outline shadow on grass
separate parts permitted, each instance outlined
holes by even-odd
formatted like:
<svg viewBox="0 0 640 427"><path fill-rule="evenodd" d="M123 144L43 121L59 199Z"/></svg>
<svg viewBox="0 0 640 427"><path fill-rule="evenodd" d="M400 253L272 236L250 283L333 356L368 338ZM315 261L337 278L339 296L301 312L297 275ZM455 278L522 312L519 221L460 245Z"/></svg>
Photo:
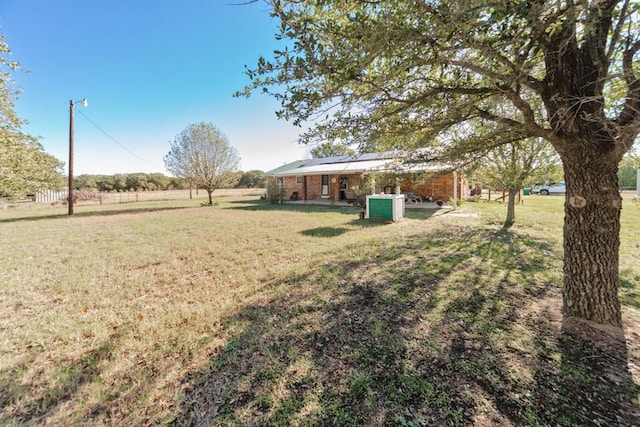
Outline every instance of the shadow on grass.
<svg viewBox="0 0 640 427"><path fill-rule="evenodd" d="M562 326L562 331L556 348L549 348L541 341L536 343L535 377L537 386L532 402L538 413L539 418L556 425L632 426L640 426L640 407L638 401L639 385L634 383L627 366L628 354L624 335L621 330L613 334L598 332L589 326L564 319ZM561 363L549 363L556 358L554 351L561 356Z"/></svg>
<svg viewBox="0 0 640 427"><path fill-rule="evenodd" d="M421 220L428 219L434 216L446 215L451 211L447 211L449 210L443 212L439 210L429 209L405 209L405 218Z"/></svg>
<svg viewBox="0 0 640 427"><path fill-rule="evenodd" d="M381 220L375 219L363 219L357 218L350 221L349 224L359 227L364 228L380 227L390 225Z"/></svg>
<svg viewBox="0 0 640 427"><path fill-rule="evenodd" d="M319 227L317 228L301 231L301 234L306 236L327 238L334 237L341 235L349 231L349 229L342 227Z"/></svg>
<svg viewBox="0 0 640 427"><path fill-rule="evenodd" d="M638 421L633 412L638 387L632 381L619 347L614 358L596 360L605 363L607 371L595 370L589 348L566 337L555 323L553 309L544 309L551 300L558 307L560 292L543 254L547 244L535 238L523 238L504 231L498 233L476 232L441 232L388 247L373 249L347 260L336 256L309 273L290 276L271 284L264 294L225 321L225 329L232 332L229 341L212 355L208 365L184 377L180 413L171 424L182 425L454 425L586 425L585 419L607 419L590 412L587 402L597 396L607 407L595 406L593 411L614 410L622 425Z"/></svg>
<svg viewBox="0 0 640 427"><path fill-rule="evenodd" d="M38 215L0 219L0 223L24 222L33 221L70 218L77 217L113 216L140 213L148 213L153 212L177 210L193 208L195 206L168 206L166 207L146 207L122 209L98 210L75 212L73 216L70 216L66 213L62 214Z"/></svg>
<svg viewBox="0 0 640 427"><path fill-rule="evenodd" d="M312 237L336 237L352 230L348 228L342 227L318 227L312 229L300 231L300 234ZM365 228L370 228L374 227L387 226L388 224L381 220L373 219L354 219L348 223L354 227Z"/></svg>
<svg viewBox="0 0 640 427"><path fill-rule="evenodd" d="M227 202L227 209L234 209L250 211L284 211L310 213L317 213L330 212L348 215L358 214L361 208L339 205L324 205L292 203L272 204L263 200L255 199L257 200L248 200ZM437 215L445 215L453 211L440 209L408 209L405 210L405 217L409 219L427 219ZM356 220L351 223L368 226L378 223L383 225L383 221L370 220Z"/></svg>
<svg viewBox="0 0 640 427"><path fill-rule="evenodd" d="M101 372L99 366L102 361L110 360L120 339L119 335L112 335L97 347L76 360L61 362L57 368L57 373L52 380L42 383L32 377L30 383L26 384L21 373L27 370L28 366L16 366L10 369L0 371L0 382L2 389L0 396L0 425L24 424L31 425L38 425L49 415L74 399L79 389L85 385L99 380Z"/></svg>
<svg viewBox="0 0 640 427"><path fill-rule="evenodd" d="M260 200L251 200L247 201L236 201L228 202L229 207L225 207L225 209L233 209L251 211L285 211L309 213L319 213L326 212L339 213L347 215L352 215L357 213L358 209L353 207L334 205L335 206L326 205L304 204L292 203L272 204L266 201ZM236 206L231 206L235 204Z"/></svg>
<svg viewBox="0 0 640 427"><path fill-rule="evenodd" d="M620 272L620 300L623 305L628 305L640 311L640 276L634 274L630 271L624 270Z"/></svg>

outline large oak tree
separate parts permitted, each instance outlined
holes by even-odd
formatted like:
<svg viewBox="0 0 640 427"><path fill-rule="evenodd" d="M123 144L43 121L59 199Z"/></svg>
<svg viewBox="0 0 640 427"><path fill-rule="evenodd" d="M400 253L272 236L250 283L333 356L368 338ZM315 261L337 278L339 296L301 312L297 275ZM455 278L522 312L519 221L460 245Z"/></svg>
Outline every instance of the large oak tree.
<svg viewBox="0 0 640 427"><path fill-rule="evenodd" d="M408 149L432 145L436 157L440 150L465 153L528 137L542 137L551 143L562 159L567 185L564 232L564 315L612 325L622 325L619 297L618 255L621 201L616 176L618 164L640 132L640 106L638 0L540 0L484 1L405 0L391 1L353 0L268 0L270 11L280 24L277 38L283 40L283 47L270 58L260 58L256 68L247 71L252 81L245 94L258 87L274 94L283 104L279 116L298 123L311 120L316 125L304 135L304 140L334 140Z"/></svg>
<svg viewBox="0 0 640 427"><path fill-rule="evenodd" d="M12 74L20 69L20 65L10 58L11 52L3 37L0 35L0 196L20 197L47 188L60 188L63 182L62 171L63 163L51 155L46 153L36 138L23 132L22 127L25 122L16 115L14 108L14 103L18 93Z"/></svg>
<svg viewBox="0 0 640 427"><path fill-rule="evenodd" d="M341 144L332 144L327 142L323 142L313 147L310 151L312 158L323 158L337 156L342 156L351 155L355 154L355 150L351 149L351 148Z"/></svg>

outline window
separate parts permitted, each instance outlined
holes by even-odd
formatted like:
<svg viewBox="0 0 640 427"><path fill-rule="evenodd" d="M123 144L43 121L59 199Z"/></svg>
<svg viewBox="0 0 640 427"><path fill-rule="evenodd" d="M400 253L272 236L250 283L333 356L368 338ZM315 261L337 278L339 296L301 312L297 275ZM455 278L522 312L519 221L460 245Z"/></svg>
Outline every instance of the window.
<svg viewBox="0 0 640 427"><path fill-rule="evenodd" d="M296 176L296 184L301 185L303 184L303 177L301 176Z"/></svg>
<svg viewBox="0 0 640 427"><path fill-rule="evenodd" d="M327 175L321 175L321 197L324 198L328 198L329 196L329 176Z"/></svg>

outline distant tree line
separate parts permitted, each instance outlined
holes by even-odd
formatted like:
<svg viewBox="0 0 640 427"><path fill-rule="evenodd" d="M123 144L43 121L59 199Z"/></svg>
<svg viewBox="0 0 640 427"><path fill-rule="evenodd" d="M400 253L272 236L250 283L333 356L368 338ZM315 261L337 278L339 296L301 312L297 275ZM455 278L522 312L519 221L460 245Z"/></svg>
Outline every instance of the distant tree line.
<svg viewBox="0 0 640 427"><path fill-rule="evenodd" d="M161 173L131 173L129 174L99 175L85 174L75 177L74 182L74 188L77 190L84 190L88 189L103 192L149 191L157 191L179 189L186 189L190 188L190 183L187 179L167 176ZM235 188L263 188L265 184L265 179L262 171L258 170L244 172L240 171L236 172L240 177Z"/></svg>
<svg viewBox="0 0 640 427"><path fill-rule="evenodd" d="M74 178L74 188L78 190L83 189L90 189L102 192L144 191L164 190L189 188L188 183L179 178L168 177L160 173L132 173L128 174L100 175L83 174Z"/></svg>
<svg viewBox="0 0 640 427"><path fill-rule="evenodd" d="M263 171L259 170L251 170L246 172L239 172L241 175L236 188L265 188L266 184L266 178Z"/></svg>

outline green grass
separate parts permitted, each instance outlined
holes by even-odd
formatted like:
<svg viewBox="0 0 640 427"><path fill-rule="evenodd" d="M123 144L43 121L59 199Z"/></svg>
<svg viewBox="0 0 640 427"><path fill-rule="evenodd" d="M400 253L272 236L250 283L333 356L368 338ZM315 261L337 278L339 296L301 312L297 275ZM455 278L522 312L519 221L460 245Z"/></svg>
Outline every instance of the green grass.
<svg viewBox="0 0 640 427"><path fill-rule="evenodd" d="M5 255L0 260L0 424L61 424L382 425L583 425L595 420L607 425L632 424L631 411L637 405L640 357L640 267L635 260L640 239L639 204L625 203L622 213L621 253L621 297L629 346L599 349L560 331L563 197L530 196L516 209L517 223L510 231L500 230L506 206L495 203L465 203L456 213L408 211L407 219L391 225L359 220L356 209L264 204L250 198L218 198L218 207L200 207L201 199L102 206L76 206L76 216L69 218L63 208L0 211L0 231Z"/></svg>

